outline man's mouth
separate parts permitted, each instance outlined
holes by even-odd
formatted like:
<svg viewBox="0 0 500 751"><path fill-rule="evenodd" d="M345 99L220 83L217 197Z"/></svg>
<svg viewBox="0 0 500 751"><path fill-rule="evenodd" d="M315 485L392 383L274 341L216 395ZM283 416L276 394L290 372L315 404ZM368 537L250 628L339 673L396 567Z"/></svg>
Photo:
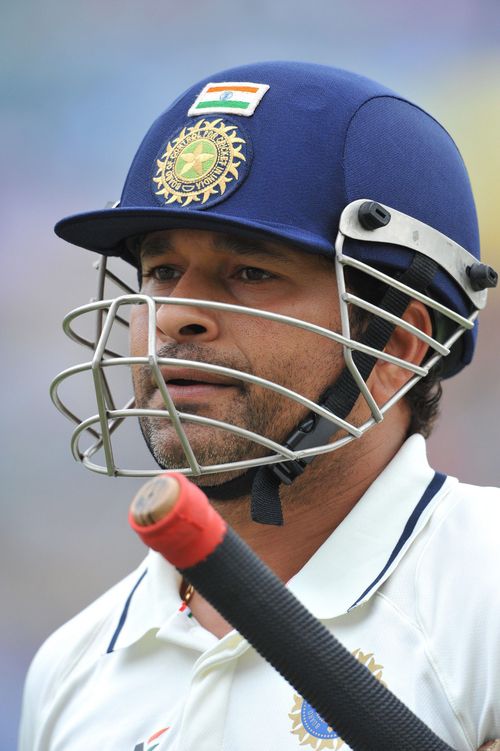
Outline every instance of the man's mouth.
<svg viewBox="0 0 500 751"><path fill-rule="evenodd" d="M214 373L207 372L197 369L189 369L183 368L170 367L160 369L172 399L177 402L178 401L190 399L212 399L222 394L227 392L227 390L236 388L241 389L241 381Z"/></svg>

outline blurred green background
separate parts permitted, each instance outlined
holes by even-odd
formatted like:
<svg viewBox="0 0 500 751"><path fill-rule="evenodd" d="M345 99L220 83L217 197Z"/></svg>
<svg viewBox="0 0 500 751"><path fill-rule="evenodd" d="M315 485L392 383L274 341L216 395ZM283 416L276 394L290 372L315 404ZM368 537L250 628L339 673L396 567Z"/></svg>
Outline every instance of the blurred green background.
<svg viewBox="0 0 500 751"><path fill-rule="evenodd" d="M498 0L421 0L417 4L386 0L312 0L306 4L297 0L197 2L88 0L3 3L0 23L1 151L2 323L2 506L0 583L2 602L0 657L0 751L14 749L24 674L37 647L50 632L135 566L145 552L126 527L127 506L140 482L99 477L76 465L69 454L70 425L51 406L47 387L55 374L82 357L61 332L60 321L68 310L88 301L94 293L93 255L59 242L51 230L56 220L70 213L97 208L118 197L132 156L150 123L184 88L213 71L237 64L266 59L295 59L337 65L377 79L430 110L455 137L468 166L477 201L484 260L499 269L500 255L497 238L500 115L499 111L500 7ZM499 293L491 293L489 309L483 314L476 361L457 380L446 384L441 422L429 444L435 467L480 485L500 483L498 419L500 415Z"/></svg>

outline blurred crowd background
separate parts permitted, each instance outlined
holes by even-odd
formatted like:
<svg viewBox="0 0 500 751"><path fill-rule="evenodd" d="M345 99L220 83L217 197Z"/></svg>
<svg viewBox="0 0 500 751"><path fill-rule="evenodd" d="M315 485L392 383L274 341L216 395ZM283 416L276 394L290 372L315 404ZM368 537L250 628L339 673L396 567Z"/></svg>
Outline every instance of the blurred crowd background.
<svg viewBox="0 0 500 751"><path fill-rule="evenodd" d="M102 206L118 197L132 156L150 123L186 86L210 73L236 64L267 59L299 59L340 66L377 79L430 110L455 137L468 166L477 201L484 260L499 269L498 219L499 125L500 6L497 0L422 0L414 4L394 0L313 0L307 4L296 0L220 0L214 2L157 0L88 0L81 2L57 0L9 2L2 0L0 25L1 189L2 290L1 299L2 490L1 494L0 751L11 751L15 746L24 674L35 651L48 634L135 566L145 553L126 525L127 507L140 482L96 476L74 463L69 451L70 423L57 413L49 400L48 387L53 376L82 356L63 334L60 323L67 310L87 302L94 293L93 255L64 244L53 235L52 226L61 216ZM500 393L499 333L500 291L496 292L483 316L476 361L454 382L446 383L441 422L429 444L434 466L478 485L500 483L499 437Z"/></svg>

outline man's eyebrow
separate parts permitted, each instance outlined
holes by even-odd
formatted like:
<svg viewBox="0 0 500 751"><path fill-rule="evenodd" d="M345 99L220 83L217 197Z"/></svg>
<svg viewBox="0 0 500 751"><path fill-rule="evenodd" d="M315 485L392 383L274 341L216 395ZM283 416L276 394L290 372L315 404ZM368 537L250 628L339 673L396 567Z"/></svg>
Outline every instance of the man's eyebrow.
<svg viewBox="0 0 500 751"><path fill-rule="evenodd" d="M227 251L239 256L251 256L257 258L267 259L271 258L286 262L292 261L292 254L285 249L281 250L278 246L267 242L257 238L245 238L223 233L216 233L214 236L214 246L216 250ZM154 258L170 251L175 251L175 246L171 241L171 237L164 235L158 236L146 237L140 244L140 258Z"/></svg>
<svg viewBox="0 0 500 751"><path fill-rule="evenodd" d="M165 236L147 237L140 242L139 254L141 259L145 257L156 257L161 255L167 251L173 250L173 247L169 237Z"/></svg>
<svg viewBox="0 0 500 751"><path fill-rule="evenodd" d="M214 245L218 249L229 251L234 253L239 256L249 256L267 258L271 257L275 259L290 262L292 254L285 249L281 250L278 246L256 238L245 238L227 234L217 234Z"/></svg>

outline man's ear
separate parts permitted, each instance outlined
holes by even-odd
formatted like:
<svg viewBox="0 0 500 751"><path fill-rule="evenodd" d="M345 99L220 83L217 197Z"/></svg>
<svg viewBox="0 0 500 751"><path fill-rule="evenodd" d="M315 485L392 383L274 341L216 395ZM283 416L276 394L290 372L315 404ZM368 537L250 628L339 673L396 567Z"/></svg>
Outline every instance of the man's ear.
<svg viewBox="0 0 500 751"><path fill-rule="evenodd" d="M411 371L386 361L379 360L375 366L370 376L370 389L377 403L381 406L398 391L413 375ZM421 364L429 348L427 344L420 339L413 333L397 326L384 350L387 353L416 365ZM413 299L409 304L402 318L408 324L427 335L432 337L432 320L428 310L424 304Z"/></svg>

